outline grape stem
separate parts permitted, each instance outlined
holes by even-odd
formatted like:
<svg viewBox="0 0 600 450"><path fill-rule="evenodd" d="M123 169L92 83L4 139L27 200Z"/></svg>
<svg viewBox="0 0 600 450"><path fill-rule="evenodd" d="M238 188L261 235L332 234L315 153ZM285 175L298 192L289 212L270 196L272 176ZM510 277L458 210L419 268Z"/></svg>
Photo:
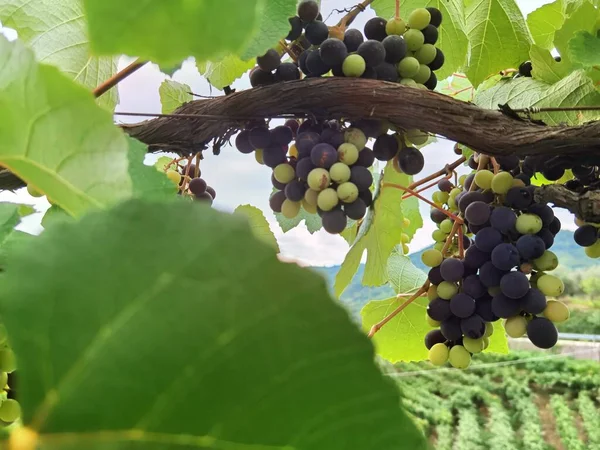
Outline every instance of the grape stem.
<svg viewBox="0 0 600 450"><path fill-rule="evenodd" d="M436 186L441 179L445 179L450 180L452 177L453 173L451 170L447 175L443 177L439 180L434 180L432 181L428 184L421 188L415 191L418 193L420 193L432 187ZM408 198L411 197L411 194L405 194L402 198L403 200Z"/></svg>
<svg viewBox="0 0 600 450"><path fill-rule="evenodd" d="M458 231L462 226L462 224L456 221L455 221L451 230L451 231L446 239L445 243L441 251L442 255L445 255L449 248L455 235L457 235Z"/></svg>
<svg viewBox="0 0 600 450"><path fill-rule="evenodd" d="M496 158L494 157L490 157L490 161L493 167L494 174L498 174L500 170L500 166L498 163Z"/></svg>
<svg viewBox="0 0 600 450"><path fill-rule="evenodd" d="M400 17L400 0L395 0L395 18L397 21Z"/></svg>
<svg viewBox="0 0 600 450"><path fill-rule="evenodd" d="M460 165L466 161L466 157L462 156L460 158L450 164L448 164L443 168L436 172L420 180L415 182L408 186L408 188L413 190L419 186L435 179L443 175L447 174L455 169Z"/></svg>
<svg viewBox="0 0 600 450"><path fill-rule="evenodd" d="M337 26L344 28L351 24L358 14L366 9L367 6L371 4L375 0L364 0L352 8L350 12L345 15L338 23Z"/></svg>
<svg viewBox="0 0 600 450"><path fill-rule="evenodd" d="M490 158L486 155L479 154L478 166L476 170L479 171L486 169L487 166L490 161ZM477 187L477 186L473 179L469 191L473 191L478 188Z"/></svg>
<svg viewBox="0 0 600 450"><path fill-rule="evenodd" d="M148 63L148 61L145 61L138 58L138 59L96 87L93 91L93 95L97 98L101 96L129 76L134 73Z"/></svg>
<svg viewBox="0 0 600 450"><path fill-rule="evenodd" d="M464 259L464 241L463 243L464 235L462 226L460 226L457 233L458 235L458 241L459 257L461 260Z"/></svg>
<svg viewBox="0 0 600 450"><path fill-rule="evenodd" d="M448 217L461 224L464 223L463 219L440 207L433 202L425 198L413 190L398 184L384 182L381 187L389 187L402 190L409 193L433 207L439 210Z"/></svg>
<svg viewBox="0 0 600 450"><path fill-rule="evenodd" d="M368 337L371 338L386 324L402 311L415 300L419 297L427 292L430 285L430 281L426 281L421 288L389 314L380 321L372 326L368 334ZM397 297L400 298L402 294Z"/></svg>

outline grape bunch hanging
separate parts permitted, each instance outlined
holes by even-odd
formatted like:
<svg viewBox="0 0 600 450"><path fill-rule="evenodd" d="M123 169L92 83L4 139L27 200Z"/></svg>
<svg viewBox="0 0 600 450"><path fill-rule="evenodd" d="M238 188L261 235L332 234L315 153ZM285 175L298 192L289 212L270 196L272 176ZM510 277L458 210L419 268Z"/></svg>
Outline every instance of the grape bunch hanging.
<svg viewBox="0 0 600 450"><path fill-rule="evenodd" d="M15 380L16 358L8 342L6 328L0 324L0 428L9 425L19 419L21 415L21 406L15 398Z"/></svg>
<svg viewBox="0 0 600 450"><path fill-rule="evenodd" d="M409 86L433 90L437 85L437 78L434 71L438 70L444 65L444 54L440 49L435 47L439 34L438 28L442 21L442 13L434 7L416 9L409 16L407 22L398 16L388 20L378 17L370 19L364 27L364 36L358 28L344 30L337 27L328 27L320 16L318 4L312 0L300 2L297 16L290 19L290 31L286 39L298 43L303 50L297 58L297 62L281 62L280 49L271 49L257 59L257 66L250 74L250 80L253 87L266 85L281 81L290 81L300 79L301 73L310 78L329 75L341 77L360 77L400 83ZM289 53L295 57L294 52L288 49Z"/></svg>
<svg viewBox="0 0 600 450"><path fill-rule="evenodd" d="M216 192L201 176L201 170L194 163L179 165L177 163L175 168L167 168L166 173L168 178L179 187L179 194L185 195L195 200L207 203L211 206L216 196Z"/></svg>
<svg viewBox="0 0 600 450"><path fill-rule="evenodd" d="M429 351L429 360L437 366L449 362L453 367L465 368L470 364L471 356L487 348L493 329L492 323L503 318L505 331L511 337L527 336L535 346L545 349L553 347L559 337L554 323L566 320L569 314L567 307L553 298L563 293L564 285L560 279L546 272L554 270L558 265L558 259L550 249L554 242L554 236L561 230L561 223L548 205L537 203L534 198L534 186L529 185L532 173L525 162L516 157L498 158L496 171L486 163L488 157L480 156L469 161L471 167L477 167L477 171L461 178L457 187L447 179L440 181L433 197L437 207L431 210L431 218L439 228L432 233L436 244L422 255L423 264L430 266L427 317L430 324L435 328L426 335L425 344Z"/></svg>

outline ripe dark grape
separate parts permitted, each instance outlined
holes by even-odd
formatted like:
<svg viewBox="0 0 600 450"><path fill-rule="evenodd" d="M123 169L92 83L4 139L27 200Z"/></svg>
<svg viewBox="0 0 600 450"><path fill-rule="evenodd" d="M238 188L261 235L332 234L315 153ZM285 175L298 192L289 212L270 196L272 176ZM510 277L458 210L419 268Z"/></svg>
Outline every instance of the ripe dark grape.
<svg viewBox="0 0 600 450"><path fill-rule="evenodd" d="M553 347L557 343L558 337L558 332L554 324L549 320L543 317L535 317L527 324L527 335L530 341L536 346L543 349L548 349Z"/></svg>
<svg viewBox="0 0 600 450"><path fill-rule="evenodd" d="M466 318L471 316L475 311L476 303L474 298L464 293L458 293L451 298L450 302L450 310L453 315L460 318ZM441 300L447 303L447 301Z"/></svg>
<svg viewBox="0 0 600 450"><path fill-rule="evenodd" d="M374 68L377 75L377 79L384 81L397 82L399 78L396 67L392 64L385 62L379 65Z"/></svg>
<svg viewBox="0 0 600 450"><path fill-rule="evenodd" d="M325 128L321 134L321 142L330 144L335 148L337 148L344 143L344 135L343 131L329 128Z"/></svg>
<svg viewBox="0 0 600 450"><path fill-rule="evenodd" d="M408 49L405 40L400 36L392 35L387 37L381 42L385 50L385 61L389 63L395 64L402 60L407 54Z"/></svg>
<svg viewBox="0 0 600 450"><path fill-rule="evenodd" d="M549 229L545 228L543 228L538 232L536 236L537 236L543 240L546 249L550 249L553 246L554 242L554 235Z"/></svg>
<svg viewBox="0 0 600 450"><path fill-rule="evenodd" d="M300 73L298 68L295 63L286 62L279 65L275 72L275 79L279 82L292 81L300 79Z"/></svg>
<svg viewBox="0 0 600 450"><path fill-rule="evenodd" d="M209 185L206 189L206 191L213 199L213 201L216 197L216 191L210 186Z"/></svg>
<svg viewBox="0 0 600 450"><path fill-rule="evenodd" d="M432 319L440 322L445 320L451 317L452 315L450 308L450 302L439 298L436 298L430 302L427 308L427 313Z"/></svg>
<svg viewBox="0 0 600 450"><path fill-rule="evenodd" d="M503 276L500 282L500 288L502 293L507 297L513 299L519 299L526 295L529 290L530 286L529 281L527 277L524 273L520 272L509 272Z"/></svg>
<svg viewBox="0 0 600 450"><path fill-rule="evenodd" d="M552 167L545 167L542 171L542 175L547 179L551 181L555 181L560 179L564 174L565 173L565 169L559 166L556 166Z"/></svg>
<svg viewBox="0 0 600 450"><path fill-rule="evenodd" d="M259 126L260 127L255 127L250 130L249 136L249 140L252 145L255 149L263 149L269 146L271 142L271 137L269 129L267 127Z"/></svg>
<svg viewBox="0 0 600 450"><path fill-rule="evenodd" d="M309 173L316 167L309 158L304 158L299 160L296 167L296 175L299 179L303 181L307 181Z"/></svg>
<svg viewBox="0 0 600 450"><path fill-rule="evenodd" d="M519 300L513 299L506 296L502 293L497 293L492 299L492 311L494 315L500 318L508 318L513 316L519 313L521 307Z"/></svg>
<svg viewBox="0 0 600 450"><path fill-rule="evenodd" d="M532 77L532 65L531 61L526 61L522 63L519 66L518 70L520 75L524 77Z"/></svg>
<svg viewBox="0 0 600 450"><path fill-rule="evenodd" d="M373 147L373 151L375 158L381 161L388 161L394 158L398 152L398 142L394 136L386 134L383 134L376 139Z"/></svg>
<svg viewBox="0 0 600 450"><path fill-rule="evenodd" d="M300 159L310 156L312 148L317 145L320 141L320 135L316 133L312 132L305 132L298 134L295 144L299 154Z"/></svg>
<svg viewBox="0 0 600 450"><path fill-rule="evenodd" d="M311 151L311 161L315 166L324 168L329 169L338 159L338 152L334 147L329 144L325 143L320 143L315 145Z"/></svg>
<svg viewBox="0 0 600 450"><path fill-rule="evenodd" d="M452 183L448 179L444 178L445 179L440 180L437 185L438 190L449 193L453 188L454 187Z"/></svg>
<svg viewBox="0 0 600 450"><path fill-rule="evenodd" d="M439 329L435 329L428 332L425 337L424 340L425 347L429 350L434 345L438 343L443 343L447 340Z"/></svg>
<svg viewBox="0 0 600 450"><path fill-rule="evenodd" d="M206 181L201 178L194 178L189 182L188 187L190 191L191 192L195 195L197 196L203 194L205 191L206 193L207 185Z"/></svg>
<svg viewBox="0 0 600 450"><path fill-rule="evenodd" d="M289 18L290 30L288 34L285 39L289 41L293 41L297 39L301 36L303 28L302 24L302 20L297 16Z"/></svg>
<svg viewBox="0 0 600 450"><path fill-rule="evenodd" d="M364 34L367 38L379 41L383 41L387 36L386 27L387 21L380 17L374 17L366 22L364 29Z"/></svg>
<svg viewBox="0 0 600 450"><path fill-rule="evenodd" d="M304 182L293 180L285 186L285 190L284 190L286 198L291 201L298 202L302 200L306 191L306 186Z"/></svg>
<svg viewBox="0 0 600 450"><path fill-rule="evenodd" d="M487 293L487 289L481 282L477 274L473 274L465 277L462 283L462 291L473 298L478 299L482 297Z"/></svg>
<svg viewBox="0 0 600 450"><path fill-rule="evenodd" d="M561 229L561 224L560 220L556 217L555 217L550 224L548 228L550 232L554 235L558 234L558 233Z"/></svg>
<svg viewBox="0 0 600 450"><path fill-rule="evenodd" d="M441 270L439 265L430 269L428 274L428 278L431 283L435 285L439 285L444 279L441 274Z"/></svg>
<svg viewBox="0 0 600 450"><path fill-rule="evenodd" d="M367 67L366 67L362 75L361 74L361 78L370 79L377 79L377 72L376 72L374 67L369 67L371 66Z"/></svg>
<svg viewBox="0 0 600 450"><path fill-rule="evenodd" d="M319 50L322 61L330 67L341 65L348 54L348 51L343 41L333 38L328 38L321 44Z"/></svg>
<svg viewBox="0 0 600 450"><path fill-rule="evenodd" d="M524 260L529 261L541 257L546 250L546 246L544 242L540 237L533 235L523 235L518 239L516 243L516 247L519 253Z"/></svg>
<svg viewBox="0 0 600 450"><path fill-rule="evenodd" d="M436 208L432 208L430 211L430 218L434 223L439 224L447 218L447 217L443 212Z"/></svg>
<svg viewBox="0 0 600 450"><path fill-rule="evenodd" d="M292 130L286 126L278 126L270 131L271 137L271 142L276 145L285 146L291 143L293 136Z"/></svg>
<svg viewBox="0 0 600 450"><path fill-rule="evenodd" d="M546 307L547 303L545 295L541 291L536 288L530 288L529 292L522 298L520 300L522 310L528 313L533 314L541 314Z"/></svg>
<svg viewBox="0 0 600 450"><path fill-rule="evenodd" d="M331 234L338 234L342 232L345 228L347 224L347 217L341 209L333 209L335 210L324 212L322 215L322 223L325 230Z"/></svg>
<svg viewBox="0 0 600 450"><path fill-rule="evenodd" d="M520 261L520 255L518 249L513 244L507 243L501 243L494 248L491 254L491 261L494 266L498 269L504 271L508 271L515 267L519 265Z"/></svg>
<svg viewBox="0 0 600 450"><path fill-rule="evenodd" d="M430 24L422 30L421 30L424 36L425 40L425 44L435 44L437 41L439 36L439 32L437 28L434 26Z"/></svg>
<svg viewBox="0 0 600 450"><path fill-rule="evenodd" d="M344 35L344 43L346 46L348 52L355 52L358 48L364 41L363 34L359 30L355 29L348 29Z"/></svg>
<svg viewBox="0 0 600 450"><path fill-rule="evenodd" d="M369 188L373 182L373 177L371 173L367 168L360 166L352 166L351 171L350 182L354 183L357 187L359 191L363 191L369 189Z"/></svg>
<svg viewBox="0 0 600 450"><path fill-rule="evenodd" d="M485 296L476 300L476 308L475 312L484 320L488 322L494 322L500 318L494 314L492 308L492 298L488 296Z"/></svg>
<svg viewBox="0 0 600 450"><path fill-rule="evenodd" d="M313 21L306 26L305 31L305 35L308 41L313 45L317 46L324 42L328 38L329 32L327 25L323 22L317 21Z"/></svg>
<svg viewBox="0 0 600 450"><path fill-rule="evenodd" d="M367 147L365 147L359 152L359 156L357 161L354 166L361 166L367 168L372 166L375 160L375 156L373 150Z"/></svg>
<svg viewBox="0 0 600 450"><path fill-rule="evenodd" d="M365 62L368 67L375 67L385 61L386 54L386 50L383 44L377 40L369 39L361 44L358 48L357 53L359 55L365 60Z"/></svg>
<svg viewBox="0 0 600 450"><path fill-rule="evenodd" d="M479 339L484 335L485 331L485 324L482 318L478 314L473 314L471 317L465 318L461 320L461 330L463 334L467 337L474 339Z"/></svg>
<svg viewBox="0 0 600 450"><path fill-rule="evenodd" d="M423 84L430 90L434 90L437 86L438 80L436 74L433 72L431 72L430 78Z"/></svg>
<svg viewBox="0 0 600 450"><path fill-rule="evenodd" d="M438 70L442 67L445 61L445 57L442 51L438 48L436 50L436 55L433 61L429 64L428 63L429 68L433 71Z"/></svg>
<svg viewBox="0 0 600 450"><path fill-rule="evenodd" d="M304 51L300 54L300 55L298 59L298 65L300 69L303 73L307 75L310 73L306 64L307 59L309 55L310 54L316 50L313 50L309 49Z"/></svg>
<svg viewBox="0 0 600 450"><path fill-rule="evenodd" d="M478 231L475 237L475 246L482 251L487 253L491 253L496 246L502 243L503 239L502 235L499 231L494 228L490 227L486 227Z"/></svg>
<svg viewBox="0 0 600 450"><path fill-rule="evenodd" d="M372 203L373 202L373 198L372 194L370 190L366 190L362 191L359 191L359 198L363 200L368 208Z"/></svg>
<svg viewBox="0 0 600 450"><path fill-rule="evenodd" d="M439 9L438 9L434 7L427 7L427 12L428 10L431 16L430 20L430 24L436 27L439 27L442 22L442 14Z"/></svg>
<svg viewBox="0 0 600 450"><path fill-rule="evenodd" d="M264 149L262 155L264 164L270 168L274 168L278 165L286 162L286 154L285 147L275 146L276 147L271 146Z"/></svg>
<svg viewBox="0 0 600 450"><path fill-rule="evenodd" d="M262 70L260 67L255 67L250 73L250 82L252 87L264 86L275 83L275 76L270 72Z"/></svg>
<svg viewBox="0 0 600 450"><path fill-rule="evenodd" d="M202 201L207 203L210 205L212 205L213 201L213 199L211 195L209 193L205 192L201 194L196 196L195 195L195 200Z"/></svg>
<svg viewBox="0 0 600 450"><path fill-rule="evenodd" d="M271 195L269 202L271 208L273 212L279 213L281 212L281 208L283 203L286 199L285 193L282 191L278 191Z"/></svg>
<svg viewBox="0 0 600 450"><path fill-rule="evenodd" d="M367 209L365 202L360 198L359 198L354 201L355 202L344 204L343 209L348 218L355 220L359 220L365 216Z"/></svg>
<svg viewBox="0 0 600 450"><path fill-rule="evenodd" d="M528 208L533 202L533 196L527 188L513 187L507 193L505 199L505 204L512 207L520 210L524 210Z"/></svg>
<svg viewBox="0 0 600 450"><path fill-rule="evenodd" d="M306 60L306 66L311 75L322 75L328 72L331 67L324 62L321 58L319 51L312 51L308 56Z"/></svg>
<svg viewBox="0 0 600 450"><path fill-rule="evenodd" d="M517 219L517 217L513 210L507 207L501 206L493 209L490 216L490 222L491 226L499 231L504 234L515 231L515 226Z"/></svg>
<svg viewBox="0 0 600 450"><path fill-rule="evenodd" d="M465 217L470 224L477 225L482 225L486 223L490 218L491 211L490 206L486 203L482 201L475 201L468 206L465 211Z"/></svg>
<svg viewBox="0 0 600 450"><path fill-rule="evenodd" d="M318 17L319 13L319 6L317 2L313 0L306 0L301 2L298 6L298 16L302 21L307 23L313 21Z"/></svg>
<svg viewBox="0 0 600 450"><path fill-rule="evenodd" d="M260 68L265 71L271 72L279 67L280 63L280 56L275 49L269 49L264 55L257 57L257 63Z"/></svg>
<svg viewBox="0 0 600 450"><path fill-rule="evenodd" d="M398 163L401 170L405 173L409 175L415 175L421 172L424 166L424 158L421 152L417 148L411 147L403 147L398 153Z"/></svg>
<svg viewBox="0 0 600 450"><path fill-rule="evenodd" d="M487 261L480 267L479 272L479 278L483 285L489 288L490 287L498 286L502 278L506 272L499 269L494 266L491 261Z"/></svg>
<svg viewBox="0 0 600 450"><path fill-rule="evenodd" d="M580 246L584 247L588 247L595 244L598 239L598 230L595 226L591 225L583 225L576 230L574 234L574 239L576 243Z"/></svg>
<svg viewBox="0 0 600 450"><path fill-rule="evenodd" d="M249 130L241 130L236 137L235 145L238 150L242 153L247 154L252 153L255 149L250 142L249 138L250 132Z"/></svg>
<svg viewBox="0 0 600 450"><path fill-rule="evenodd" d="M463 278L465 268L462 261L458 259L454 258L448 258L443 261L440 266L441 274L444 280L452 282L457 282Z"/></svg>
<svg viewBox="0 0 600 450"><path fill-rule="evenodd" d="M452 341L456 341L461 338L463 333L461 329L461 320L456 317L450 317L449 319L442 321L441 326L440 324L440 329L443 335L447 340Z"/></svg>

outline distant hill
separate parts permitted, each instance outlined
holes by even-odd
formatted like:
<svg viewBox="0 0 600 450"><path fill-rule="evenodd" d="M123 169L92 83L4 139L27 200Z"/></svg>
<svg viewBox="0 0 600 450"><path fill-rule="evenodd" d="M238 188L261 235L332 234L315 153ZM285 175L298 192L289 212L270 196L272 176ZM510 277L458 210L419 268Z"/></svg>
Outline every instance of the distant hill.
<svg viewBox="0 0 600 450"><path fill-rule="evenodd" d="M362 286L361 282L364 271L364 264L361 264L354 278L342 295L341 299L348 307L352 314L357 315L360 313L360 309L370 300L384 299L396 295L391 287L387 285L376 287L368 287ZM588 258L585 254L583 248L579 247L574 241L572 231L564 230L559 233L551 250L558 255L560 263L560 268L570 270L568 271L586 269L596 265L598 261ZM339 265L323 267L311 267L325 277L330 287L334 285L335 277L340 267ZM414 265L424 271L429 270L421 263L421 255L426 248L409 256Z"/></svg>

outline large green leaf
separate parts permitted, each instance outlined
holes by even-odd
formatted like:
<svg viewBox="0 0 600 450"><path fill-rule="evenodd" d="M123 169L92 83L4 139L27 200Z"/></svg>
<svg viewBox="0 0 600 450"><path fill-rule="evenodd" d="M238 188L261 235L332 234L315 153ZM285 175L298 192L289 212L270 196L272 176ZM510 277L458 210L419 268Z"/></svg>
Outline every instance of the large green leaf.
<svg viewBox="0 0 600 450"><path fill-rule="evenodd" d="M209 61L198 63L198 69L201 75L205 77L215 88L222 90L225 86L229 86L237 79L249 70L255 66L255 60L251 59L247 61L243 61L238 57L234 55L228 55L215 61Z"/></svg>
<svg viewBox="0 0 600 450"><path fill-rule="evenodd" d="M409 257L403 255L401 247L397 246L393 251L387 263L387 273L390 285L397 294L403 294L415 291L423 285L427 279L427 275L421 270L414 266Z"/></svg>
<svg viewBox="0 0 600 450"><path fill-rule="evenodd" d="M468 41L466 33L463 4L461 0L401 0L400 5L401 16L407 19L409 14L415 9L429 6L438 8L443 13L443 22L439 30L439 38L436 45L444 52L445 60L444 66L436 73L440 80L444 79L463 66L466 60L466 56L468 47ZM395 11L395 0L376 0L370 5L378 15L386 19L394 17Z"/></svg>
<svg viewBox="0 0 600 450"><path fill-rule="evenodd" d="M179 83L172 80L164 80L159 87L159 92L162 109L162 114L170 114L183 104L192 101L193 98L190 87L186 84Z"/></svg>
<svg viewBox="0 0 600 450"><path fill-rule="evenodd" d="M552 55L549 50L535 44L531 46L530 55L530 59L532 63L532 74L533 78L539 79L547 83L552 84L559 81L570 74L570 66L565 62L557 62Z"/></svg>
<svg viewBox="0 0 600 450"><path fill-rule="evenodd" d="M147 147L140 142L130 137L126 137L129 146L127 154L129 163L129 172L133 185L133 190L132 195L139 198L145 198L155 200L164 200L176 197L177 187L172 181L168 179L164 171L156 170L156 166L148 166L144 164L144 160L147 153Z"/></svg>
<svg viewBox="0 0 600 450"><path fill-rule="evenodd" d="M251 205L240 205L235 209L234 213L245 216L249 223L254 236L258 239L269 245L277 251L275 252L279 252L279 247L276 239L268 223L261 210Z"/></svg>
<svg viewBox="0 0 600 450"><path fill-rule="evenodd" d="M54 67L36 63L33 52L26 49L20 41L10 42L0 36L0 59L3 63L0 76L0 163L42 192L74 217L93 207L101 207L130 196L133 188L128 171L127 141L124 134L114 126L110 113L96 105L92 96L85 88L74 83Z"/></svg>
<svg viewBox="0 0 600 450"><path fill-rule="evenodd" d="M409 220L411 222L406 228L403 223L402 232L409 236L409 242L411 241L415 234L417 230L423 227L423 221L420 210L419 206L419 200L415 197L410 197L402 201L402 205L401 205L403 217Z"/></svg>
<svg viewBox="0 0 600 450"><path fill-rule="evenodd" d="M578 31L586 31L592 33L594 29L598 15L598 12L589 0L585 0L580 7L574 10L572 14L565 20L562 27L556 31L555 36L554 43L561 56L564 63L571 64L569 50L569 42L575 35Z"/></svg>
<svg viewBox="0 0 600 450"><path fill-rule="evenodd" d="M575 34L575 35L569 42L569 55L572 62L588 67L593 66L600 66L600 38L585 31L583 31Z"/></svg>
<svg viewBox="0 0 600 450"><path fill-rule="evenodd" d="M520 10L514 0L482 0L471 3L467 8L466 15L467 34L470 44L470 57L466 73L475 88L488 77L504 69L518 67L520 63L528 59L529 51L532 40L524 19Z"/></svg>
<svg viewBox="0 0 600 450"><path fill-rule="evenodd" d="M4 26L14 28L18 33L18 38L33 49L37 59L41 62L58 66L61 70L91 90L103 81L111 77L117 70L118 57L99 57L90 54L86 19L83 12L82 0L5 0L0 3L0 20ZM115 88L98 98L98 103L112 110L118 102L118 92Z"/></svg>
<svg viewBox="0 0 600 450"><path fill-rule="evenodd" d="M372 345L349 320L346 312L329 297L323 277L295 265L279 262L271 247L254 239L246 223L201 205L178 202L167 204L130 201L110 211L95 212L74 223L64 223L48 229L30 245L10 252L0 288L0 311L19 362L19 390L24 424L39 432L41 449L246 449L286 449L337 450L377 448L426 449L424 438L399 407L399 392L374 366ZM30 281L30 273L36 273L35 284Z"/></svg>
<svg viewBox="0 0 600 450"><path fill-rule="evenodd" d="M550 50L553 48L553 44L555 32L562 27L565 19L564 8L562 0L554 0L556 1L544 5L532 12L527 17L527 23L535 43L541 47Z"/></svg>
<svg viewBox="0 0 600 450"><path fill-rule="evenodd" d="M274 214L283 232L286 233L297 226L304 221L307 229L311 235L318 231L322 228L322 222L320 217L316 214L309 213L303 208L301 208L299 214L295 217L291 219L287 218L280 213L276 213Z"/></svg>
<svg viewBox="0 0 600 450"><path fill-rule="evenodd" d="M468 78L461 74L455 74L439 82L436 88L436 91L454 98L458 100L469 102L473 100L473 96L475 90Z"/></svg>
<svg viewBox="0 0 600 450"><path fill-rule="evenodd" d="M367 256L362 284L368 286L380 286L387 282L386 270L388 258L396 245L400 242L403 224L402 198L404 191L391 187L382 188L380 184L376 190L374 204L368 211L360 228L356 239L341 265L336 277L334 287L335 295L339 297L355 275L365 250L367 251ZM385 167L382 183L399 184L406 187L410 182L410 176L396 172L391 161Z"/></svg>
<svg viewBox="0 0 600 450"><path fill-rule="evenodd" d="M13 203L1 202L0 205L0 248L3 244L13 232L15 227L19 224L21 217L19 213L19 208L21 205Z"/></svg>
<svg viewBox="0 0 600 450"><path fill-rule="evenodd" d="M242 51L249 39L258 27L259 15L262 11L260 0L215 0L193 1L176 0L170 1L140 1L131 3L120 0L84 0L85 11L88 18L90 39L93 50L99 54L125 54L136 55L166 66L177 63L189 56L193 56L200 60L206 60L228 52L236 53Z"/></svg>

